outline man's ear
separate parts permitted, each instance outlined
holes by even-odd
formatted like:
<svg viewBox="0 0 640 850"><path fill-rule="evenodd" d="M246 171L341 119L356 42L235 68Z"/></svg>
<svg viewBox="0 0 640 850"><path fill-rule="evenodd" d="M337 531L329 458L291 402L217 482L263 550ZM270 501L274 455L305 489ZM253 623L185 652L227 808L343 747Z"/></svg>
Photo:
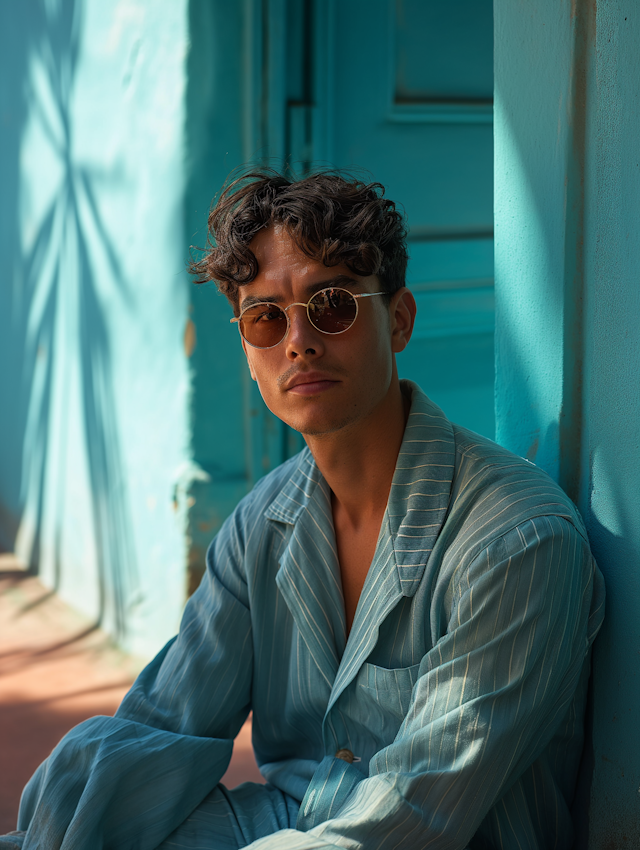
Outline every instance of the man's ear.
<svg viewBox="0 0 640 850"><path fill-rule="evenodd" d="M414 296L407 287L403 287L393 295L389 308L391 324L391 333L392 351L397 354L405 349L411 338L414 326L417 307Z"/></svg>
<svg viewBox="0 0 640 850"><path fill-rule="evenodd" d="M241 341L242 347L246 357L251 377L255 382L257 379L252 366L250 358L248 354L246 343L243 337L241 337Z"/></svg>

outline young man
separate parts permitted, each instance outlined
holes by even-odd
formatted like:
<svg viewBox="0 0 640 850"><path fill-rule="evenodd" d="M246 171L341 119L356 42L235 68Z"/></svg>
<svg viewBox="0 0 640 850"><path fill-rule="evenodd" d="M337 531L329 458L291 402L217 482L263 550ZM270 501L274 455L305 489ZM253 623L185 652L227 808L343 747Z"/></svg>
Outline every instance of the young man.
<svg viewBox="0 0 640 850"><path fill-rule="evenodd" d="M201 279L216 279L233 307L250 370L270 410L304 436L308 448L261 480L226 522L208 552L206 576L187 606L179 634L142 673L114 718L94 718L71 731L33 777L23 796L19 827L27 832L23 848L250 848L254 850L330 848L570 848L572 841L570 810L583 739L583 717L590 647L602 621L603 586L574 506L543 472L491 442L449 422L416 385L399 381L394 358L410 341L416 307L403 279L407 260L402 219L380 188L324 172L293 184L273 173L257 173L227 187L209 218L213 245L195 269ZM267 785L244 784L231 792L220 785L237 732L252 709L254 750Z"/></svg>

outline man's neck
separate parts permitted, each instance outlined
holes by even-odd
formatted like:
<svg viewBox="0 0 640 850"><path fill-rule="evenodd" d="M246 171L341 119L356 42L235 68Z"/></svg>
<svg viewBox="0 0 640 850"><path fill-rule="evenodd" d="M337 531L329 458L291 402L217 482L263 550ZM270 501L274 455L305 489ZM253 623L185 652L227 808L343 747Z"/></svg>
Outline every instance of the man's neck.
<svg viewBox="0 0 640 850"><path fill-rule="evenodd" d="M383 401L366 420L357 423L333 434L308 437L307 443L320 470L332 491L332 500L346 516L355 528L372 517L384 514L409 411L410 400L403 395L399 382L396 377Z"/></svg>

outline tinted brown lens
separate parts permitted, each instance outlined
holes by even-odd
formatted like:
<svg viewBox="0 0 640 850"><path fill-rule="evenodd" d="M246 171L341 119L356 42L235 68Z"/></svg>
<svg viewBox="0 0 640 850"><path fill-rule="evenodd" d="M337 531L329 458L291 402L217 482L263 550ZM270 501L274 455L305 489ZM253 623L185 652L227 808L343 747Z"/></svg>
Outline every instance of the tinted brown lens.
<svg viewBox="0 0 640 850"><path fill-rule="evenodd" d="M309 307L309 313L312 323L320 330L326 333L340 333L348 329L355 320L357 312L357 304L355 299L349 291L341 289L326 289L316 294L311 301Z"/></svg>
<svg viewBox="0 0 640 850"><path fill-rule="evenodd" d="M265 348L271 347L279 343L286 334L287 326L287 320L283 311L275 304L262 303L249 308L243 313L239 323L242 335L247 342L256 347Z"/></svg>

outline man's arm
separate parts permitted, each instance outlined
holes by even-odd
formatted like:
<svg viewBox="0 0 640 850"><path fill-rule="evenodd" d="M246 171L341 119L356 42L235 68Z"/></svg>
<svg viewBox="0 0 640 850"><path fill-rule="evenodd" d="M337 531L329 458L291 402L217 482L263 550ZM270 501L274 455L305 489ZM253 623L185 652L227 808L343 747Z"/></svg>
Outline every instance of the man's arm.
<svg viewBox="0 0 640 850"><path fill-rule="evenodd" d="M223 526L207 555L207 569L201 585L186 606L179 633L141 673L114 717L94 717L69 732L35 774L23 793L18 828L29 831L23 847L58 848L63 840L68 847L134 846L143 850L154 848L180 824L221 779L229 763L234 740L249 711L253 655L246 583L243 570L246 500Z"/></svg>
<svg viewBox="0 0 640 850"><path fill-rule="evenodd" d="M476 557L468 569L453 576L453 595L447 632L423 660L408 712L394 742L371 759L368 779L354 765L329 757L322 762L303 801L297 831L286 830L252 844L250 850L311 850L315 848L349 847L364 850L410 847L457 850L466 846L487 814L543 751L566 716L583 673L585 660L602 618L603 586L585 541L568 521L553 516L528 521L494 542ZM511 825L517 833L530 815L511 793L504 820L525 818Z"/></svg>

